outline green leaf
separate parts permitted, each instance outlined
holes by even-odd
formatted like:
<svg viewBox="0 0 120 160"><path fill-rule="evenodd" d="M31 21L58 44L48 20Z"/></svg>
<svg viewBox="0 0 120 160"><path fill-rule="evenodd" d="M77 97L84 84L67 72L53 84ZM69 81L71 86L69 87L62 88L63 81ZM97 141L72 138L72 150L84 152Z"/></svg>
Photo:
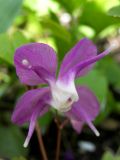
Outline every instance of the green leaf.
<svg viewBox="0 0 120 160"><path fill-rule="evenodd" d="M20 46L23 45L23 44L28 42L26 38L25 37L21 32L18 31L14 33L11 37L13 48L15 49Z"/></svg>
<svg viewBox="0 0 120 160"><path fill-rule="evenodd" d="M11 78L7 73L1 72L0 73L0 99L8 89L10 81L10 77Z"/></svg>
<svg viewBox="0 0 120 160"><path fill-rule="evenodd" d="M103 156L101 160L120 160L120 155L118 154L114 154L110 151L106 151Z"/></svg>
<svg viewBox="0 0 120 160"><path fill-rule="evenodd" d="M13 160L25 160L27 159L21 156L19 157L15 157L11 159Z"/></svg>
<svg viewBox="0 0 120 160"><path fill-rule="evenodd" d="M95 69L94 69L85 76L84 77L80 77L80 78L76 80L76 82L78 85L82 85L86 86L92 90L97 97L100 103L100 112L99 117L98 115L95 121L96 124L98 124L102 121L103 121L106 116L110 113L115 104L114 101L114 99L112 99L112 95L108 92L108 83L106 78L99 70Z"/></svg>
<svg viewBox="0 0 120 160"><path fill-rule="evenodd" d="M113 154L109 151L105 152L105 153L102 158L102 160L115 160Z"/></svg>
<svg viewBox="0 0 120 160"><path fill-rule="evenodd" d="M11 35L9 35L5 33L0 34L0 58L12 65L13 65L13 58L15 50L15 49L23 44L28 42L26 38L25 38L21 32L17 32Z"/></svg>
<svg viewBox="0 0 120 160"><path fill-rule="evenodd" d="M101 104L100 111L99 115L96 117L95 123L97 124L101 124L106 117L108 117L109 114L114 110L115 110L116 104L116 102L111 92L109 91L108 90L107 97L104 103Z"/></svg>
<svg viewBox="0 0 120 160"><path fill-rule="evenodd" d="M13 52L11 41L10 42L9 38L7 34L0 34L0 58L1 58L6 61L10 63L13 63L12 60L13 62L12 58L13 60L13 55L12 50Z"/></svg>
<svg viewBox="0 0 120 160"><path fill-rule="evenodd" d="M25 150L23 146L24 138L25 138L21 132L17 127L10 126L8 127L9 126L5 127L4 125L4 127L0 125L0 156L8 158L11 158L16 156L25 155L27 154L27 150L26 149Z"/></svg>
<svg viewBox="0 0 120 160"><path fill-rule="evenodd" d="M14 19L18 13L20 9L22 4L22 0L8 0L6 1L0 0L0 33L6 31L8 28L12 23Z"/></svg>
<svg viewBox="0 0 120 160"><path fill-rule="evenodd" d="M116 155L115 160L120 160L120 155Z"/></svg>
<svg viewBox="0 0 120 160"><path fill-rule="evenodd" d="M53 0L59 3L59 6L60 4L62 8L63 8L68 12L72 14L72 12L73 12L78 9L85 3L88 1L86 0L82 1L84 0L78 0L74 1L76 0L71 0L69 4L67 0L63 0L57 1L59 0Z"/></svg>
<svg viewBox="0 0 120 160"><path fill-rule="evenodd" d="M56 44L58 50L59 60L61 61L63 58L66 52L71 48L71 44L72 40L71 41L71 36L70 32L67 31L67 29L57 22L50 18L48 18L44 17L46 18L41 18L40 23L41 21L41 25L44 27L44 31L46 35L49 34L51 34L52 38L53 37Z"/></svg>
<svg viewBox="0 0 120 160"><path fill-rule="evenodd" d="M100 63L98 64L100 69L106 77L109 83L113 85L114 86L116 87L114 88L120 88L120 69L119 64L116 64L118 63L114 60L113 59L112 57L108 57L104 58L102 61L98 62Z"/></svg>
<svg viewBox="0 0 120 160"><path fill-rule="evenodd" d="M87 25L93 28L96 32L96 34L100 33L102 31L106 28L111 25L120 24L119 18L116 18L108 16L107 14L102 8L98 3L97 5L97 1L93 0L95 1L91 1L85 4L87 5L84 5L82 15L81 13L80 19L80 23L83 24ZM92 20L94 19L95 21Z"/></svg>
<svg viewBox="0 0 120 160"><path fill-rule="evenodd" d="M102 103L106 100L108 87L106 77L103 75L102 75L100 71L96 70L92 70L90 73L83 77L81 77L78 79L76 81L77 84L82 85L88 86L95 94L98 98L101 103Z"/></svg>
<svg viewBox="0 0 120 160"><path fill-rule="evenodd" d="M42 26L47 29L55 36L63 40L68 43L70 43L71 39L71 36L69 32L62 26L58 23L49 18L44 18L46 17L42 18L41 19L40 21Z"/></svg>
<svg viewBox="0 0 120 160"><path fill-rule="evenodd" d="M112 8L108 11L108 15L116 17L120 17L120 5L118 6L116 6Z"/></svg>
<svg viewBox="0 0 120 160"><path fill-rule="evenodd" d="M117 102L115 106L114 111L115 112L118 114L120 114L120 102Z"/></svg>
<svg viewBox="0 0 120 160"><path fill-rule="evenodd" d="M41 127L45 127L45 126L49 125L50 121L51 123L52 117L52 113L51 112L47 112L45 115L40 118L39 119L39 123Z"/></svg>

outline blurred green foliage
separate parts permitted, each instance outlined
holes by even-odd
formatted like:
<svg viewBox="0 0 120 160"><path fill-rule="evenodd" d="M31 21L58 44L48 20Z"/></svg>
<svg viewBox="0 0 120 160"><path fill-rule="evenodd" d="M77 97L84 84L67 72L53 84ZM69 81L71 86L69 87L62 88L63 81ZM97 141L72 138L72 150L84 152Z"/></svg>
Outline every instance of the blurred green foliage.
<svg viewBox="0 0 120 160"><path fill-rule="evenodd" d="M17 31L18 32L13 33L15 34L9 35L6 33L4 33L0 34L0 58L5 61L11 64L12 66L13 64L14 56L14 52L17 47L28 42L26 38L23 36L21 32Z"/></svg>
<svg viewBox="0 0 120 160"><path fill-rule="evenodd" d="M120 5L118 6L116 6L112 8L108 11L108 15L110 15L116 17L120 17Z"/></svg>
<svg viewBox="0 0 120 160"><path fill-rule="evenodd" d="M22 0L14 0L16 1L12 0L7 0L7 3L6 1L0 0L0 33L3 32L5 32L12 23L14 19L17 15L20 9L22 4Z"/></svg>
<svg viewBox="0 0 120 160"><path fill-rule="evenodd" d="M15 156L15 155L18 156L22 155L22 154L26 155L27 151L27 149L24 149L22 146L21 148L22 144L23 140L24 142L24 137L20 130L20 129L17 128L12 126L6 127L3 126L3 128L1 125L0 130L0 156L3 157L7 156L7 157L11 158ZM10 144L10 148L9 146Z"/></svg>
<svg viewBox="0 0 120 160"><path fill-rule="evenodd" d="M22 144L24 140L24 136L20 129L13 127L10 122L10 118L5 119L7 114L11 115L11 112L17 99L24 91L23 87L19 82L16 75L13 63L13 58L15 49L23 44L30 42L42 42L47 43L53 47L56 51L59 58L59 65L66 52L78 41L83 37L87 37L93 40L97 44L100 49L104 50L104 48L112 38L119 37L120 18L120 0L70 0L70 3L66 0L24 0L26 1L18 0L10 0L4 1L0 0L0 68L0 157L14 157L22 155L26 156L27 152L22 148ZM100 115L97 119L97 123L100 124L112 113L120 114L120 98L116 98L114 95L114 92L120 96L120 72L119 59L116 60L114 53L99 62L95 67L96 68L86 76L78 79L76 83L89 86L97 96L100 102L101 106L101 111ZM51 112L46 115L39 120L41 126L44 128L49 125L52 118ZM102 160L108 160L112 157L111 152L104 155ZM13 158L13 160L25 160L21 157L19 158ZM7 125L4 125L4 121L6 123L7 120ZM110 89L111 85L113 90ZM8 145L9 142L11 146Z"/></svg>
<svg viewBox="0 0 120 160"><path fill-rule="evenodd" d="M102 159L103 160L120 160L120 154L116 154L116 155L111 152L112 151L106 151L103 156Z"/></svg>

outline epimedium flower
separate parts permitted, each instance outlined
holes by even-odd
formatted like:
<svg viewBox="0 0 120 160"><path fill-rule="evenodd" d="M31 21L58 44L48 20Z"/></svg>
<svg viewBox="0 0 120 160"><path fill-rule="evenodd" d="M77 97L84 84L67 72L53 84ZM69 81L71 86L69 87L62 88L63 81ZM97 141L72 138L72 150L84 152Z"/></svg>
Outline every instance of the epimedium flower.
<svg viewBox="0 0 120 160"><path fill-rule="evenodd" d="M20 126L26 122L30 122L28 134L23 147L27 147L34 130L36 121L38 117L42 116L49 110L51 106L69 118L72 125L75 130L79 133L81 132L82 128L85 123L90 127L97 136L99 136L99 133L95 127L92 122L99 113L99 104L97 99L90 89L85 86L75 86L75 79L85 75L93 68L95 62L99 60L108 54L112 50L113 46L109 48L105 51L100 54L97 54L97 50L95 45L88 39L84 38L75 45L65 56L61 64L58 76L56 77L57 63L57 59L55 51L49 45L41 43L32 43L24 45L17 49L15 53L14 60L15 65L17 74L21 82L27 85L32 86L40 84L46 84L49 86L36 89L29 90L21 97L17 103L14 111L12 117L12 121Z"/></svg>

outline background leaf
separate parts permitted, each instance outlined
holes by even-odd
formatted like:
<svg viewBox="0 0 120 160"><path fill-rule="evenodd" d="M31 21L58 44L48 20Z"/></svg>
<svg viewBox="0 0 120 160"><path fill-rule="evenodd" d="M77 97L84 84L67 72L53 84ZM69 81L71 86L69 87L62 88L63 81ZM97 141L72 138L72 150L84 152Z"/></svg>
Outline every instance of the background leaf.
<svg viewBox="0 0 120 160"><path fill-rule="evenodd" d="M82 15L81 14L80 18L79 22L86 25L91 26L96 32L96 34L100 33L103 30L109 26L114 24L118 24L120 23L119 19L111 17L108 16L102 8L103 3L102 5L101 3L101 6L97 4L97 1L91 1L87 3L86 2L86 6L85 4L83 8ZM92 20L95 19L95 21Z"/></svg>
<svg viewBox="0 0 120 160"><path fill-rule="evenodd" d="M108 11L108 15L116 17L120 17L120 6L116 6L112 8Z"/></svg>
<svg viewBox="0 0 120 160"><path fill-rule="evenodd" d="M120 155L116 154L114 154L110 151L106 151L103 156L102 159L103 160L120 160Z"/></svg>
<svg viewBox="0 0 120 160"><path fill-rule="evenodd" d="M21 32L17 32L11 35L9 35L5 33L0 34L0 58L9 63L12 65L13 65L13 59L14 53L17 47L19 47L23 44L27 43L27 39L25 38Z"/></svg>
<svg viewBox="0 0 120 160"><path fill-rule="evenodd" d="M78 79L76 81L77 84L82 85L88 86L95 94L98 98L101 103L105 101L107 94L107 89L108 89L106 77L103 75L102 75L100 71L96 70L92 70L90 73L83 77L81 77Z"/></svg>
<svg viewBox="0 0 120 160"><path fill-rule="evenodd" d="M22 4L22 0L8 0L6 1L0 0L0 33L6 31L9 27L20 10Z"/></svg>
<svg viewBox="0 0 120 160"><path fill-rule="evenodd" d="M8 127L3 126L5 127L0 126L0 156L2 157L11 158L16 156L25 155L27 154L27 149L24 149L23 147L24 137L20 130L21 129L19 129L16 127L11 126L11 127L6 126Z"/></svg>
<svg viewBox="0 0 120 160"><path fill-rule="evenodd" d="M71 36L69 32L62 26L51 19L45 18L43 19L40 20L40 21L44 28L45 27L47 30L48 28L50 32L55 36L56 36L61 39L69 43L71 40Z"/></svg>

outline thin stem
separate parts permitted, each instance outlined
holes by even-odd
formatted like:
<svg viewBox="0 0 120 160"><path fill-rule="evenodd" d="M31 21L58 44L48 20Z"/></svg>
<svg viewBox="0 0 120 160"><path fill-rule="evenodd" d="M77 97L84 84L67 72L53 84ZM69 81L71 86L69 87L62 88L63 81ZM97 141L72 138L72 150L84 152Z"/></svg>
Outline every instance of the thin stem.
<svg viewBox="0 0 120 160"><path fill-rule="evenodd" d="M42 137L41 130L37 121L36 124L35 129L36 131L39 144L39 147L42 154L43 160L48 160L47 156L44 145Z"/></svg>
<svg viewBox="0 0 120 160"><path fill-rule="evenodd" d="M61 140L61 136L62 130L59 126L58 130L57 141L56 155L56 160L59 160L60 152Z"/></svg>
<svg viewBox="0 0 120 160"><path fill-rule="evenodd" d="M58 129L57 139L57 143L56 154L56 159L54 160L59 160L60 154L61 138L62 132L62 131L65 126L69 121L68 119L64 120L61 124L59 118L60 117L56 116L55 121L56 124Z"/></svg>
<svg viewBox="0 0 120 160"><path fill-rule="evenodd" d="M69 119L65 119L61 125L60 126L61 130L62 129L69 123Z"/></svg>

